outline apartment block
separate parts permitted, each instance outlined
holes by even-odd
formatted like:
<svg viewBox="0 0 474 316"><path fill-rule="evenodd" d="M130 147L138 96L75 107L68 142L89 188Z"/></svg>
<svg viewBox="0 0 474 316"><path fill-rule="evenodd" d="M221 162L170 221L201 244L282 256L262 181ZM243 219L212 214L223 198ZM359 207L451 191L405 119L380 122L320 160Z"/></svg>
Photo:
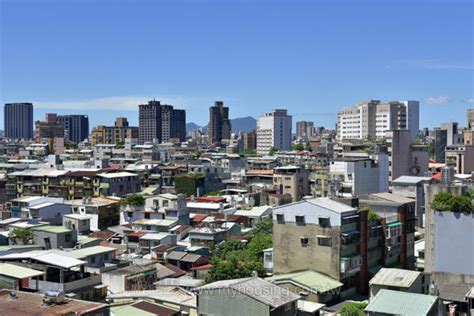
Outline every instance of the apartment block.
<svg viewBox="0 0 474 316"><path fill-rule="evenodd" d="M70 141L76 143L82 142L89 137L89 120L87 115L58 115L56 121L64 126L64 137L66 141Z"/></svg>
<svg viewBox="0 0 474 316"><path fill-rule="evenodd" d="M287 110L276 109L271 112L267 113L263 116L260 117L257 123L257 154L262 155L267 155L273 147L283 151L290 150L292 137L292 116L287 114Z"/></svg>
<svg viewBox="0 0 474 316"><path fill-rule="evenodd" d="M220 101L216 101L214 105L209 108L209 113L208 136L208 140L210 144L221 144L223 139L230 139L231 125L229 118L229 108L224 106L224 102Z"/></svg>
<svg viewBox="0 0 474 316"><path fill-rule="evenodd" d="M4 134L5 138L16 139L34 139L33 126L33 103L7 103L4 107Z"/></svg>
<svg viewBox="0 0 474 316"><path fill-rule="evenodd" d="M406 129L410 130L410 135L411 139L415 138L419 129L419 101L394 101L382 103L378 100L368 100L370 101L361 102L355 106L342 109L338 114L337 123L337 139L340 141L347 139L383 138L387 130L402 130Z"/></svg>
<svg viewBox="0 0 474 316"><path fill-rule="evenodd" d="M91 135L91 141L92 145L103 144L117 144L121 143L124 144L126 139L138 139L139 135L139 128L130 126L127 118L123 117L117 117L114 126L99 125L92 130Z"/></svg>
<svg viewBox="0 0 474 316"><path fill-rule="evenodd" d="M279 195L289 195L292 201L297 201L310 193L309 178L310 172L303 167L297 166L282 166L274 169L273 176L273 184L274 188Z"/></svg>

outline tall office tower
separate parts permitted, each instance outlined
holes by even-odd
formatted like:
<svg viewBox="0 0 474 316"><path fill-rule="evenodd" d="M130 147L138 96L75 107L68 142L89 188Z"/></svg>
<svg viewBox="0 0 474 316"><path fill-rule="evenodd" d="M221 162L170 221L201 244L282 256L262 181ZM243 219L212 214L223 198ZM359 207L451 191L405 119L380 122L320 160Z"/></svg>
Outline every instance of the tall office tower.
<svg viewBox="0 0 474 316"><path fill-rule="evenodd" d="M290 150L291 146L292 132L292 116L287 114L287 110L281 109L275 109L271 112L267 113L259 118L257 125L257 154L261 155L265 155L269 153L272 147L276 147L280 150Z"/></svg>
<svg viewBox="0 0 474 316"><path fill-rule="evenodd" d="M447 144L445 145L449 146L461 143L462 137L460 133L458 133L458 123L456 122L446 122L448 123L443 123L440 125L440 129L443 129L447 131Z"/></svg>
<svg viewBox="0 0 474 316"><path fill-rule="evenodd" d="M220 144L223 139L230 139L231 124L229 118L229 107L224 107L224 103L221 101L216 101L213 106L209 107L209 113L208 136L208 140L210 144Z"/></svg>
<svg viewBox="0 0 474 316"><path fill-rule="evenodd" d="M172 105L163 105L158 101L153 100L145 104L139 105L139 143L142 144L148 142L156 142L158 143L169 142L174 139L179 139L179 141L184 141L186 136L185 126L186 124L186 115L185 110L174 109Z"/></svg>
<svg viewBox="0 0 474 316"><path fill-rule="evenodd" d="M7 103L4 107L4 132L5 138L18 139L33 139L34 135L33 128L33 103Z"/></svg>
<svg viewBox="0 0 474 316"><path fill-rule="evenodd" d="M470 130L474 130L474 108L472 108L467 110L467 129Z"/></svg>
<svg viewBox="0 0 474 316"><path fill-rule="evenodd" d="M314 130L314 122L308 121L298 121L300 122L296 122L296 137L300 139L308 140L309 139L313 136Z"/></svg>
<svg viewBox="0 0 474 316"><path fill-rule="evenodd" d="M344 108L338 113L337 128L337 139L340 141L348 139L383 138L387 130L410 130L410 135L411 139L415 138L419 131L419 101L394 101L382 103L378 100L370 100L362 102L353 107Z"/></svg>
<svg viewBox="0 0 474 316"><path fill-rule="evenodd" d="M88 138L89 134L89 120L87 115L62 115L57 117L57 122L64 125L64 137L66 141L71 141L75 143L79 143L83 141Z"/></svg>

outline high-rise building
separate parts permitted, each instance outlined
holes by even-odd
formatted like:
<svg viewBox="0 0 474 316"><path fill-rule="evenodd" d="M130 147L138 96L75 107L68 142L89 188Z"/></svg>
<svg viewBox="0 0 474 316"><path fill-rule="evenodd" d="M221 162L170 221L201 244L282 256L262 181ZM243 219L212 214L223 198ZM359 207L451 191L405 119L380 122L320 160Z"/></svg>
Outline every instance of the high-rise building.
<svg viewBox="0 0 474 316"><path fill-rule="evenodd" d="M64 125L57 122L57 113L46 113L44 121L35 121L35 141L39 143L40 142L48 142L49 152L57 154L62 154L64 151Z"/></svg>
<svg viewBox="0 0 474 316"><path fill-rule="evenodd" d="M314 122L308 121L298 121L300 122L296 122L296 137L299 139L309 140L313 135L314 133Z"/></svg>
<svg viewBox="0 0 474 316"><path fill-rule="evenodd" d="M472 108L467 110L467 129L470 130L474 130L474 108Z"/></svg>
<svg viewBox="0 0 474 316"><path fill-rule="evenodd" d="M257 138L255 130L254 130L250 132L246 132L242 133L243 145L243 149L246 150L256 150L256 146Z"/></svg>
<svg viewBox="0 0 474 316"><path fill-rule="evenodd" d="M169 142L175 139L179 139L179 141L184 141L186 136L186 115L185 110L174 109L171 105L163 105L158 101L152 100L145 104L139 105L139 143L143 144L147 142L155 142L160 143Z"/></svg>
<svg viewBox="0 0 474 316"><path fill-rule="evenodd" d="M456 122L449 122L445 123L442 123L439 128L447 131L447 146L455 145L461 143L462 143L462 136L458 131L458 123Z"/></svg>
<svg viewBox="0 0 474 316"><path fill-rule="evenodd" d="M436 162L440 163L444 163L445 161L445 153L447 145L447 130L445 129L441 129L437 128L433 130L434 140L434 157Z"/></svg>
<svg viewBox="0 0 474 316"><path fill-rule="evenodd" d="M342 109L338 114L337 127L337 140L349 139L383 138L387 130L410 130L410 136L413 140L419 131L419 101L394 101L382 103L378 100L370 100L357 104L356 106Z"/></svg>
<svg viewBox="0 0 474 316"><path fill-rule="evenodd" d="M279 150L290 150L291 146L292 132L292 116L287 114L287 110L281 109L275 109L271 112L267 113L259 118L257 125L257 154L262 155L267 155L274 146Z"/></svg>
<svg viewBox="0 0 474 316"><path fill-rule="evenodd" d="M4 126L5 130L4 133L6 138L17 139L33 139L34 135L33 128L33 103L7 103L4 107Z"/></svg>
<svg viewBox="0 0 474 316"><path fill-rule="evenodd" d="M57 117L57 122L64 125L64 137L66 141L70 141L75 143L79 143L83 141L88 138L89 134L89 120L87 115L61 115Z"/></svg>
<svg viewBox="0 0 474 316"><path fill-rule="evenodd" d="M216 101L213 106L209 107L209 112L208 139L211 144L220 144L223 139L230 139L231 125L229 118L229 107L224 107L224 103L221 101Z"/></svg>

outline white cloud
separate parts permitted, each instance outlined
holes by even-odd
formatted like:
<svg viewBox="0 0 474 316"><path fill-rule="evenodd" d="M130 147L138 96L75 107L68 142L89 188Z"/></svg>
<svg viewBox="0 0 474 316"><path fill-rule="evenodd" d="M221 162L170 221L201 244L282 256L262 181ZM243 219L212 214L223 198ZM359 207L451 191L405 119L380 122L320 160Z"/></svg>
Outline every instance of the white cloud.
<svg viewBox="0 0 474 316"><path fill-rule="evenodd" d="M474 98L469 98L464 101L470 104L474 104Z"/></svg>
<svg viewBox="0 0 474 316"><path fill-rule="evenodd" d="M108 110L131 111L137 111L139 104L145 103L154 98L149 96L111 96L107 97L74 101L34 101L35 108L48 109L60 109L89 110ZM176 106L178 108L182 108L187 109L200 100L208 100L208 98L187 97L175 96L163 96L155 99L158 100L163 104L168 104Z"/></svg>
<svg viewBox="0 0 474 316"><path fill-rule="evenodd" d="M406 59L402 60L395 61L403 64L410 65L418 67L421 67L425 69L433 69L462 70L474 70L474 65L470 64L460 64L456 63L444 62L439 59Z"/></svg>
<svg viewBox="0 0 474 316"><path fill-rule="evenodd" d="M436 97L429 97L424 99L424 100L427 104L434 105L440 105L447 104L451 102L451 98L447 96L438 96Z"/></svg>

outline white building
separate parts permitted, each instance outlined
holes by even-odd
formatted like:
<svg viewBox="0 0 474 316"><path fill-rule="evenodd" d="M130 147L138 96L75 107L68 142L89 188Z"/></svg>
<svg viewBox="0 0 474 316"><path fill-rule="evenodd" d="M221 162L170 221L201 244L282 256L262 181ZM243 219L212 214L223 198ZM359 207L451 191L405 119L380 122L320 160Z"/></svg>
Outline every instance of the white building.
<svg viewBox="0 0 474 316"><path fill-rule="evenodd" d="M275 109L271 112L267 113L263 116L260 117L257 123L257 154L261 155L265 155L269 153L272 147L276 147L280 150L290 150L291 146L292 132L292 116L288 115L287 110Z"/></svg>
<svg viewBox="0 0 474 316"><path fill-rule="evenodd" d="M419 101L393 101L382 103L378 100L368 100L360 103L353 107L344 108L338 113L337 128L337 138L340 142L345 139L364 139L369 137L378 138L383 138L386 131L391 130L406 129L411 130L411 138L414 139L419 131Z"/></svg>

